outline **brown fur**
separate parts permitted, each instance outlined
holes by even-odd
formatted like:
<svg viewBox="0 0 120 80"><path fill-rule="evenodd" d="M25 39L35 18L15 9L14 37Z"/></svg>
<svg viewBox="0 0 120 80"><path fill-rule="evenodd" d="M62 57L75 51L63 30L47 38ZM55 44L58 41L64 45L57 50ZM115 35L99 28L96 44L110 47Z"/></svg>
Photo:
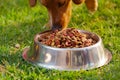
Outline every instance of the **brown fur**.
<svg viewBox="0 0 120 80"><path fill-rule="evenodd" d="M71 12L72 8L71 10L72 6L72 1L76 4L80 4L84 2L85 2L86 5L88 9L92 11L96 10L97 6L96 7L97 0L40 0L41 4L45 6L47 8L49 16L49 21L47 25L48 27L49 25L52 29L61 28L63 29L67 27L71 17ZM38 0L28 0L30 1L30 5L32 6L36 6L35 5L37 1Z"/></svg>

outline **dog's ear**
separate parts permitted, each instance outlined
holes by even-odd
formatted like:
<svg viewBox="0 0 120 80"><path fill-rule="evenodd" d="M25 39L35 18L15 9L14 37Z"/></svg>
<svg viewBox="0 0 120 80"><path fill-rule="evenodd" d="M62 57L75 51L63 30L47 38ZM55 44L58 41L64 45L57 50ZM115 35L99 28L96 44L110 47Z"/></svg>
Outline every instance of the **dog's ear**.
<svg viewBox="0 0 120 80"><path fill-rule="evenodd" d="M76 4L80 4L84 2L86 0L71 0Z"/></svg>
<svg viewBox="0 0 120 80"><path fill-rule="evenodd" d="M96 0L85 0L85 3L89 11L90 10L92 12L97 10L98 6L98 1Z"/></svg>
<svg viewBox="0 0 120 80"><path fill-rule="evenodd" d="M29 0L29 3L31 7L34 7L36 5L37 1L38 0Z"/></svg>

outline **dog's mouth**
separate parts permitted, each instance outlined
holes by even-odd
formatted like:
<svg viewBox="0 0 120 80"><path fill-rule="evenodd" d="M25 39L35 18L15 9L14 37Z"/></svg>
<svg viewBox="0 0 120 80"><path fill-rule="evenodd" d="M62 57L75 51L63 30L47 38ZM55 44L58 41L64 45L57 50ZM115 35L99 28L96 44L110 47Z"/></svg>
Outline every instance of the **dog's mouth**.
<svg viewBox="0 0 120 80"><path fill-rule="evenodd" d="M52 26L52 30L61 30L62 29L62 25L58 24L53 24Z"/></svg>

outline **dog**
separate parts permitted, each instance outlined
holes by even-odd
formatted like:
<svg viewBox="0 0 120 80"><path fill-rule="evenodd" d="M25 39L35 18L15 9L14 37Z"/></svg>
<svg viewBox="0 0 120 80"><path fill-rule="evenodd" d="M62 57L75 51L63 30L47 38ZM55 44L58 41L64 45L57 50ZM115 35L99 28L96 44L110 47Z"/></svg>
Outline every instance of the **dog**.
<svg viewBox="0 0 120 80"><path fill-rule="evenodd" d="M52 30L59 29L63 29L67 28L69 22L71 17L72 3L72 2L78 5L79 4L85 3L88 9L88 10L92 11L92 12L97 10L98 4L97 0L40 0L40 3L46 7L48 11L49 17L49 21L46 26L49 26ZM38 0L29 0L30 6L33 7L36 5L37 1Z"/></svg>

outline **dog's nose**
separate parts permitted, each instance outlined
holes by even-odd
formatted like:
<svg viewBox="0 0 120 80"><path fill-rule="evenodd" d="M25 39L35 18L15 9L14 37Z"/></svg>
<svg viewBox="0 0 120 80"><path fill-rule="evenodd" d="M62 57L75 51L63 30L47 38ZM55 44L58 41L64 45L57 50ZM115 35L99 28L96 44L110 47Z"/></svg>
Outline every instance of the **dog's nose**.
<svg viewBox="0 0 120 80"><path fill-rule="evenodd" d="M62 25L57 24L53 24L52 29L53 30L62 29Z"/></svg>

